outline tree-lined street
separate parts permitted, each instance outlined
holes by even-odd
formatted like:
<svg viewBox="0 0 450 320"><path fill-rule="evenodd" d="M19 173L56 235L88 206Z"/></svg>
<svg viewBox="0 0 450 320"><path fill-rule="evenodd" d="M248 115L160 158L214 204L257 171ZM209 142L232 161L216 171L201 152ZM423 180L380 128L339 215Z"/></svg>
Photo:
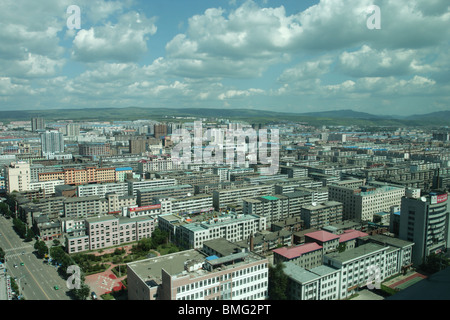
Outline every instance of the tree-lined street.
<svg viewBox="0 0 450 320"><path fill-rule="evenodd" d="M6 267L10 276L16 279L16 283L19 285L21 294L28 300L69 300L70 298L67 294L68 290L66 285L66 281L59 276L56 268L51 265L45 264L42 259L38 258L34 252L35 250L33 247L34 241L26 242L18 236L13 227L12 219L7 219L1 215L0 220L0 247L4 249L6 260ZM56 285L58 290L54 289Z"/></svg>

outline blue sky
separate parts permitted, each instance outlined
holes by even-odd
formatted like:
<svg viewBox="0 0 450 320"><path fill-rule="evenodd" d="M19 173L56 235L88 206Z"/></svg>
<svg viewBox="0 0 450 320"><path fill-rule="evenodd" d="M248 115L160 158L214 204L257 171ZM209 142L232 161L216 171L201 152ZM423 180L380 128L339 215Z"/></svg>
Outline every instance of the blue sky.
<svg viewBox="0 0 450 320"><path fill-rule="evenodd" d="M294 112L304 112L349 109L376 114L403 115L449 110L450 75L450 13L448 0L276 0L133 0L117 1L95 0L51 0L29 1L3 0L0 4L0 110L21 110L63 108L110 108L131 106L161 108L195 107L200 108L245 108ZM67 8L73 4L80 8L80 29L69 29ZM380 22L381 29L368 29L367 22L371 17ZM380 16L368 10L373 4L380 8Z"/></svg>

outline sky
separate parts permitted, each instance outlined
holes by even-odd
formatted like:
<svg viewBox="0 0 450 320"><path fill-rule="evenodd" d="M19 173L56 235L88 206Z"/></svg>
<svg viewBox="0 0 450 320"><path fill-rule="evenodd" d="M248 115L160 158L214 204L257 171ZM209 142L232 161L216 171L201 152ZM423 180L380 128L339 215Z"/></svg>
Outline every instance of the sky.
<svg viewBox="0 0 450 320"><path fill-rule="evenodd" d="M299 113L347 109L381 115L408 115L450 110L450 2L446 0L158 0L127 0L123 1L89 0L1 0L0 5L0 111L17 110L137 107L154 108L239 108Z"/></svg>

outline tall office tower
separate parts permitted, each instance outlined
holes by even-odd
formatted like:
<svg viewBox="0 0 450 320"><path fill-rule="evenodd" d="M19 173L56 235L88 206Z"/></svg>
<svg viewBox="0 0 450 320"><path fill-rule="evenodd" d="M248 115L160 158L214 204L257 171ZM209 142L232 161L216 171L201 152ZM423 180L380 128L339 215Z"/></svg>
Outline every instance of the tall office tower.
<svg viewBox="0 0 450 320"><path fill-rule="evenodd" d="M412 257L413 264L418 265L424 262L424 259L432 253L440 253L448 247L449 225L448 194L443 192L425 194L421 197L403 197L401 203L399 234L400 239L414 242Z"/></svg>
<svg viewBox="0 0 450 320"><path fill-rule="evenodd" d="M42 154L46 154L63 153L64 151L64 139L63 134L57 131L48 131L41 134L41 138Z"/></svg>
<svg viewBox="0 0 450 320"><path fill-rule="evenodd" d="M67 136L71 136L74 137L79 135L80 133L80 124L72 123L71 123L66 126Z"/></svg>
<svg viewBox="0 0 450 320"><path fill-rule="evenodd" d="M45 130L45 123L44 118L38 117L37 118L33 118L31 119L31 123L32 131L34 132L38 130Z"/></svg>
<svg viewBox="0 0 450 320"><path fill-rule="evenodd" d="M30 190L30 165L26 162L12 162L9 166L5 167L5 171L6 193L10 193L14 191L18 191L18 192Z"/></svg>
<svg viewBox="0 0 450 320"><path fill-rule="evenodd" d="M168 129L166 124L162 123L158 124L155 124L154 127L154 137L158 138L159 139L162 137L166 136L168 133Z"/></svg>

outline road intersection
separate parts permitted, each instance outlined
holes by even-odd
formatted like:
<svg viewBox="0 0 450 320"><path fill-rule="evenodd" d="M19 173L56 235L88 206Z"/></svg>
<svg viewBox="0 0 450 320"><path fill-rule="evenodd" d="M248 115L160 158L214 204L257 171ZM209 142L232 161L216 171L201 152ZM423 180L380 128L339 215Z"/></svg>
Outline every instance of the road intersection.
<svg viewBox="0 0 450 320"><path fill-rule="evenodd" d="M16 279L16 283L19 285L21 294L28 300L71 300L67 294L68 290L65 280L60 277L55 266L46 264L39 258L35 255L33 246L34 241L28 243L21 239L14 230L12 224L12 219L7 219L1 215L0 220L0 246L5 251L6 257L5 265L8 273L11 277ZM56 285L59 290L55 290Z"/></svg>

